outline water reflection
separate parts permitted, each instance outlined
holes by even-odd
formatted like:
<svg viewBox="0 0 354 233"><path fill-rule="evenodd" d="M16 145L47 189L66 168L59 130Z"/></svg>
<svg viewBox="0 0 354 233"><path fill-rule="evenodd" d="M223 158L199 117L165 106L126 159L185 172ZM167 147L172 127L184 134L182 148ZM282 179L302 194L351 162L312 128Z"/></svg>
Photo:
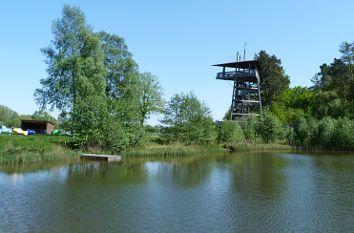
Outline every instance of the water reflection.
<svg viewBox="0 0 354 233"><path fill-rule="evenodd" d="M343 157L329 156L285 154L243 154L239 153L192 157L184 160L147 162L101 163L79 163L62 166L43 168L36 171L22 167L14 169L8 168L0 172L0 232L342 232L354 232L354 225L351 218L354 213L352 194L354 190L354 155Z"/></svg>
<svg viewBox="0 0 354 233"><path fill-rule="evenodd" d="M72 164L68 166L68 183L74 185L78 182L82 183L83 182L90 183L94 182L102 184L109 184L132 183L137 183L146 181L147 177L147 172L145 167L143 163L131 163L125 164L117 163L95 162L90 163Z"/></svg>
<svg viewBox="0 0 354 233"><path fill-rule="evenodd" d="M212 170L212 161L205 159L201 159L196 161L196 160L184 162L160 163L156 164L158 165L157 173L155 174L157 178L162 184L167 185L174 185L184 187L192 187L200 184L207 179L210 174Z"/></svg>
<svg viewBox="0 0 354 233"><path fill-rule="evenodd" d="M239 154L232 156L226 156L221 159L222 162L232 165L231 166L233 181L233 188L235 192L249 196L258 195L259 193L266 197L273 199L279 197L283 191L283 184L286 178L282 172L282 171L288 164L287 160L281 156L277 156L264 153L262 154Z"/></svg>

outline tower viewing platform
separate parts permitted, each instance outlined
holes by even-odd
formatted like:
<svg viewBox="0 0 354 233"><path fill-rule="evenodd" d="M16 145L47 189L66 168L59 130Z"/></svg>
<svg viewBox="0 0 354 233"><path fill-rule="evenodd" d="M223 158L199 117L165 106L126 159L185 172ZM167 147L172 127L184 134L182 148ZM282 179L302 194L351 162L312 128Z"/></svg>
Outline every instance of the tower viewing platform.
<svg viewBox="0 0 354 233"><path fill-rule="evenodd" d="M261 96L260 83L260 76L257 69L258 65L258 60L247 60L243 61L240 61L213 65L213 66L222 67L222 72L218 72L215 79L221 80L234 81L233 89L233 93L232 97L230 119L235 120L245 120L245 118L252 116L259 116L262 112Z"/></svg>

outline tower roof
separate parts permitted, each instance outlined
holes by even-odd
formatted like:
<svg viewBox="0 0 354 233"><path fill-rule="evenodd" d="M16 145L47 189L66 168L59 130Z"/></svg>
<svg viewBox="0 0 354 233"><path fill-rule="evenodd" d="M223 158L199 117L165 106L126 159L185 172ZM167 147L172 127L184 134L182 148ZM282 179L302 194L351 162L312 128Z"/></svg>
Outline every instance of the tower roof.
<svg viewBox="0 0 354 233"><path fill-rule="evenodd" d="M228 63L216 64L212 66L215 66L222 67L235 68L252 69L254 69L258 67L258 60L247 60L243 61L233 62Z"/></svg>

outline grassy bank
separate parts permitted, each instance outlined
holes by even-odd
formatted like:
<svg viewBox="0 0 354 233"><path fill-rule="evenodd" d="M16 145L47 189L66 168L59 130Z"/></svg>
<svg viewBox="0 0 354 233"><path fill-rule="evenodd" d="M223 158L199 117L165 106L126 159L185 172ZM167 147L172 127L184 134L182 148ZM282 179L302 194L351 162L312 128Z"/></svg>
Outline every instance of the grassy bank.
<svg viewBox="0 0 354 233"><path fill-rule="evenodd" d="M0 163L5 164L18 164L48 162L59 162L74 161L78 159L78 152L69 149L65 147L65 144L70 141L70 138L59 136L38 135L32 136L8 135L0 135Z"/></svg>
<svg viewBox="0 0 354 233"><path fill-rule="evenodd" d="M233 152L252 151L256 152L267 151L288 151L292 150L292 147L288 145L276 144L260 144L241 143L237 144L231 144L199 145L190 145L188 146L180 144L161 145L157 144L148 145L140 148L136 148L127 150L121 153L124 158L165 158L182 157L186 157L192 155L203 154L218 153L227 151L229 152Z"/></svg>
<svg viewBox="0 0 354 233"><path fill-rule="evenodd" d="M31 136L9 135L0 135L0 164L29 164L47 162L73 162L78 161L80 152L73 150L66 146L71 141L71 137L40 135ZM291 150L291 146L278 144L249 144L247 143L233 144L195 145L191 145L187 146L182 144L176 144L162 145L154 143L150 143L150 144L137 148L128 149L120 153L125 160L136 159L149 159L184 158L197 155L206 154L219 153L227 151L231 152L246 151L287 151ZM110 152L96 151L94 153L108 153Z"/></svg>

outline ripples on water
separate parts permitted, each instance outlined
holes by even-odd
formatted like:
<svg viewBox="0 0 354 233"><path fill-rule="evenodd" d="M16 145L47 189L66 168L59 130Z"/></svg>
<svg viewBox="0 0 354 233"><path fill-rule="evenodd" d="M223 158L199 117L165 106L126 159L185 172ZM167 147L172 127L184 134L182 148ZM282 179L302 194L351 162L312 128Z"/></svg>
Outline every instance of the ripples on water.
<svg viewBox="0 0 354 233"><path fill-rule="evenodd" d="M354 232L354 225L353 221L354 211L352 194L354 190L354 155L312 155L276 154L228 154L203 157L193 160L170 162L144 162L123 164L91 163L83 163L32 171L5 169L0 174L0 232L303 232Z"/></svg>

